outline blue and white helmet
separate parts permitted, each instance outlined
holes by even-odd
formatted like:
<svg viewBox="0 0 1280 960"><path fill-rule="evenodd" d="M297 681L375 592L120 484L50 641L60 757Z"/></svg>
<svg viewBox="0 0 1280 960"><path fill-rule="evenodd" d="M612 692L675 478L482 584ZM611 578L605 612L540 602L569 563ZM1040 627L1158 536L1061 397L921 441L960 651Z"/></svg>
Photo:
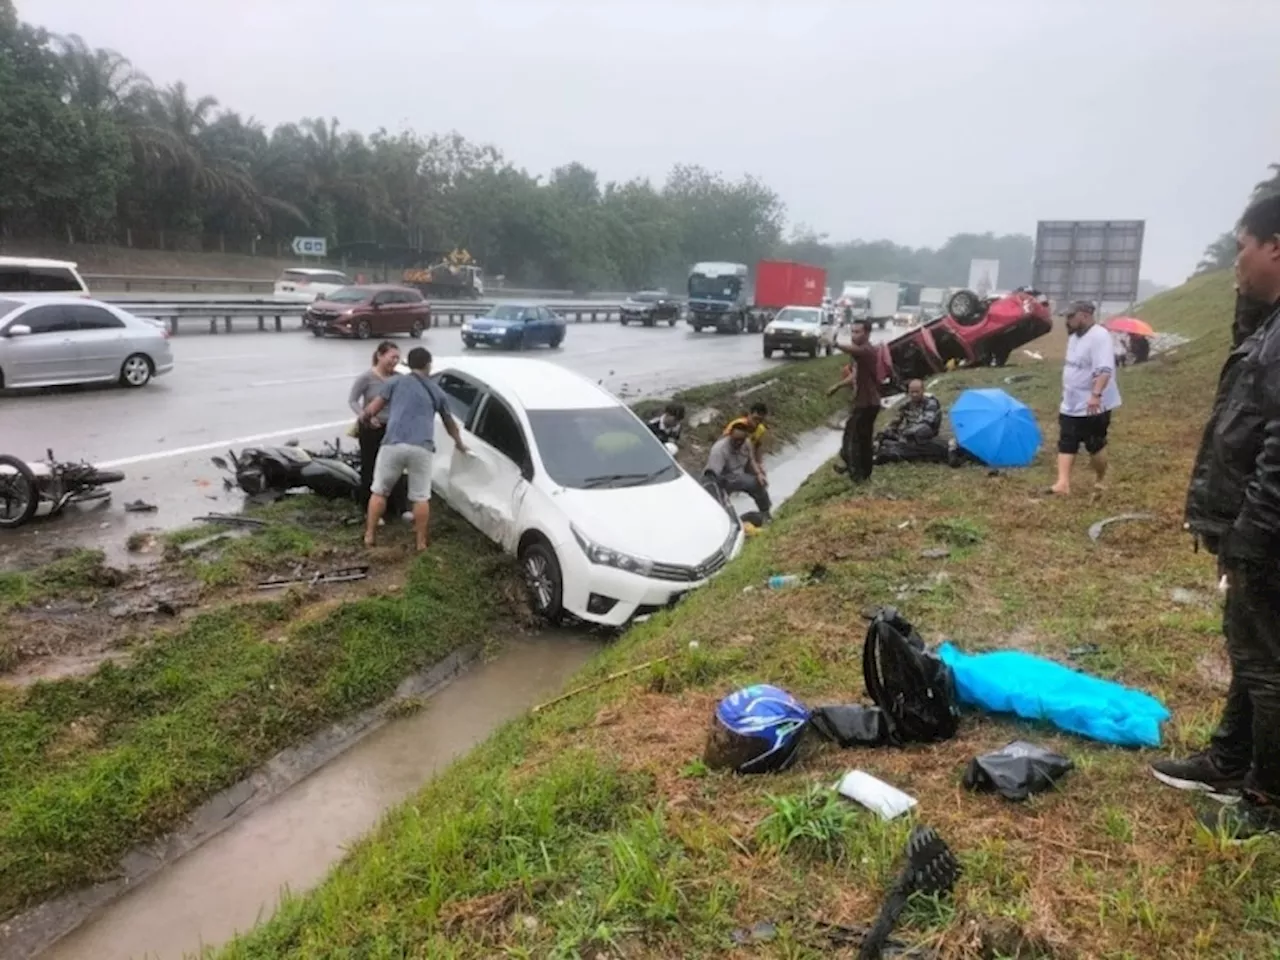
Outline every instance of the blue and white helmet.
<svg viewBox="0 0 1280 960"><path fill-rule="evenodd" d="M807 709L788 693L771 685L759 684L740 689L721 700L716 709L716 721L728 740L728 748L734 759L732 765L738 774L784 771L795 761L801 736L809 717Z"/></svg>

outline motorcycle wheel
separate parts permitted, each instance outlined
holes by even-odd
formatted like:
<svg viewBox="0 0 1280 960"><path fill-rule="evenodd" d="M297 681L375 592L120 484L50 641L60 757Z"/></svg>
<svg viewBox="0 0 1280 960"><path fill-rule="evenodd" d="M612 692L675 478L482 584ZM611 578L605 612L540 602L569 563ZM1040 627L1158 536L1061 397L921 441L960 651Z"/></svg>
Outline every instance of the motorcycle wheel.
<svg viewBox="0 0 1280 960"><path fill-rule="evenodd" d="M33 517L38 507L40 498L38 484L34 474L26 463L18 458L8 455L0 455L0 529L11 529L23 525Z"/></svg>

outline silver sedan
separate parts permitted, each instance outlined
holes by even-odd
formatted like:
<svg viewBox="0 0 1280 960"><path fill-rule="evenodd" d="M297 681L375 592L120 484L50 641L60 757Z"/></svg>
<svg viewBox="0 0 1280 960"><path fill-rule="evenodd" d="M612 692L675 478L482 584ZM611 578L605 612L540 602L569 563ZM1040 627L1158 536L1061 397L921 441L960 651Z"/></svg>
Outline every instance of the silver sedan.
<svg viewBox="0 0 1280 960"><path fill-rule="evenodd" d="M0 388L39 387L79 383L114 382L133 388L145 386L153 377L170 372L174 363L167 331L149 321L134 316L113 305L82 297L0 295Z"/></svg>

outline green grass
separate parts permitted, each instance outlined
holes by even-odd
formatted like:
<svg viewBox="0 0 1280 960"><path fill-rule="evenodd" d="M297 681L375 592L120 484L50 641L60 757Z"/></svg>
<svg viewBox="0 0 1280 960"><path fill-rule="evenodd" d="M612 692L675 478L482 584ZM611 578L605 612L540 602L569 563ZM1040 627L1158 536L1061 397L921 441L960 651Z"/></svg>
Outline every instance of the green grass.
<svg viewBox="0 0 1280 960"><path fill-rule="evenodd" d="M16 607L31 605L58 598L87 598L116 584L120 578L117 573L104 566L102 552L90 550L78 550L34 570L0 572L0 615Z"/></svg>
<svg viewBox="0 0 1280 960"><path fill-rule="evenodd" d="M501 610L491 586L508 571L504 560L457 518L441 512L433 553L412 563L404 589L396 594L366 596L300 619L300 597L216 607L137 651L127 665L105 665L89 678L62 680L0 695L0 917L52 893L107 875L130 847L175 825L188 810L220 788L236 781L276 752L325 724L385 699L404 676L485 635ZM49 585L80 585L94 558L81 557L35 573L4 595L28 601ZM296 528L282 527L236 543L237 558L292 555L307 544Z"/></svg>
<svg viewBox="0 0 1280 960"><path fill-rule="evenodd" d="M673 659L514 722L398 810L311 894L289 901L276 917L220 953L236 960L320 955L362 957L719 957L732 951L731 932L768 920L777 937L742 950L760 958L837 956L825 924L866 925L896 872L911 818L889 823L832 797L829 788L844 771L858 766L917 797L916 820L936 826L966 868L953 900L912 902L900 935L946 948L945 956L1263 958L1280 956L1280 845L1273 840L1231 850L1195 827L1188 797L1160 786L1143 769L1156 756L1197 748L1211 727L1223 693L1199 666L1222 648L1216 612L1171 603L1173 586L1213 593L1211 558L1194 554L1179 526L1185 480L1227 341L1229 280L1216 275L1174 294L1155 299L1143 311L1158 328L1198 339L1120 378L1126 403L1113 428L1114 478L1103 501L1093 502L1082 470L1079 496L1062 502L1038 495L1052 469L1051 450L1030 470L990 477L983 469L881 468L868 488L853 495L843 479L820 471L713 584L633 630L584 670L575 685L663 655ZM793 770L744 779L708 769L700 757L716 698L745 682L776 682L810 705L862 701L860 612L942 569L947 577L897 603L929 641L950 637L967 650L1012 646L1060 658L1086 642L1099 647L1086 668L1155 693L1174 711L1162 752L1117 750L1006 718L969 716L955 740L925 748L844 751L809 740ZM1017 737L1027 737L1072 756L1078 767L1058 790L1017 805L959 788L968 759ZM1051 424L1057 400L1057 364L1024 366L1032 378L1010 387ZM822 584L775 592L757 589L770 571L803 569L818 561L830 569ZM1110 527L1097 545L1085 533L1096 519L1133 509L1154 512L1157 522ZM949 397L969 385L1000 383L1007 370L950 374L935 391ZM940 542L955 546L944 565L920 558L921 550Z"/></svg>

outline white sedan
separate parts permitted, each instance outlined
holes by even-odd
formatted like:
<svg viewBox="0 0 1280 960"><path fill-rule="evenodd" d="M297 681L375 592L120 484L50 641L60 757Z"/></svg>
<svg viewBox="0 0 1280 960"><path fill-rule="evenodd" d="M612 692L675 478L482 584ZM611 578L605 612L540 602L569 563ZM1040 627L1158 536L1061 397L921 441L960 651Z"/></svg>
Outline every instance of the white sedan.
<svg viewBox="0 0 1280 960"><path fill-rule="evenodd" d="M351 281L345 273L329 269L311 268L291 268L285 270L276 281L274 287L274 295L277 300L293 302L313 302L344 287L351 285Z"/></svg>
<svg viewBox="0 0 1280 960"><path fill-rule="evenodd" d="M705 582L743 549L743 531L737 517L684 471L639 418L612 394L584 377L546 361L513 358L442 359L433 375L446 394L470 452L461 454L443 430L437 430L432 484L444 500L490 539L518 557L535 612L554 623L566 613L590 622L616 627L668 605Z"/></svg>
<svg viewBox="0 0 1280 960"><path fill-rule="evenodd" d="M157 324L135 316L111 304L82 297L9 295L0 298L0 388L41 387L78 383L117 382L128 387L144 387L152 378L172 371L173 359L168 332Z"/></svg>

